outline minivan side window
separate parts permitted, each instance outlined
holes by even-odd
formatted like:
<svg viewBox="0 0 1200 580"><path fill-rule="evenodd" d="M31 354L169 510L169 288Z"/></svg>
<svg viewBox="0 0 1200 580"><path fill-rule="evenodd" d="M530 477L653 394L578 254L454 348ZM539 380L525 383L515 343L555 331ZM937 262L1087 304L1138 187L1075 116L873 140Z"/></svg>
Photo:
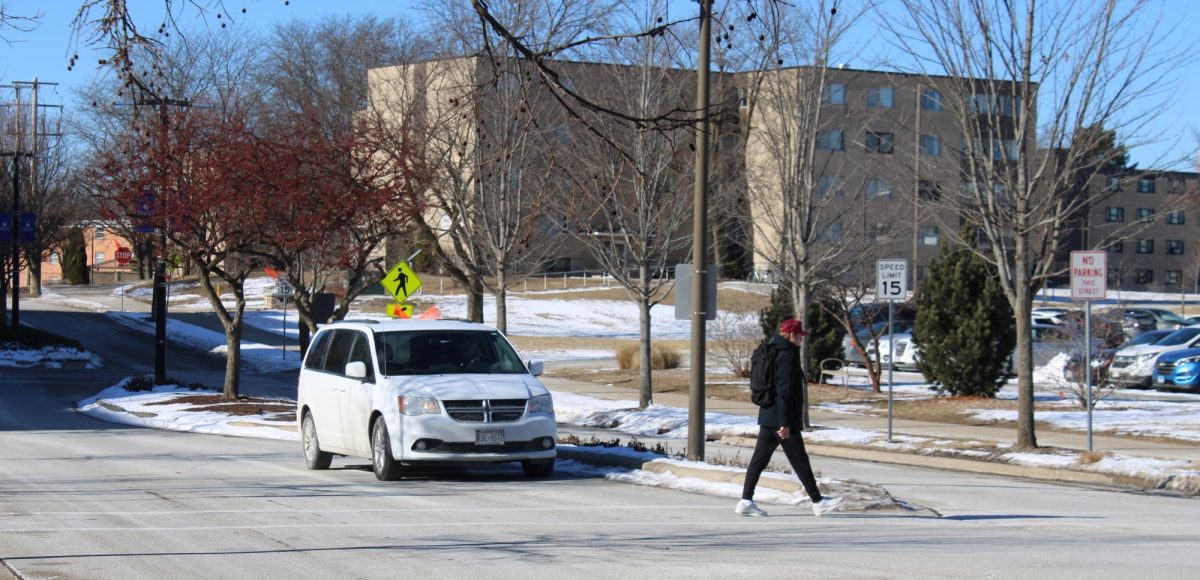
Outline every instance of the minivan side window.
<svg viewBox="0 0 1200 580"><path fill-rule="evenodd" d="M354 342L356 333L350 330L337 329L333 331L333 337L325 360L324 371L340 375L344 374L346 365L349 361L350 352Z"/></svg>
<svg viewBox="0 0 1200 580"><path fill-rule="evenodd" d="M319 335L310 347L305 360L305 368L317 370L324 370L324 360L328 351L329 346L333 332L326 332Z"/></svg>
<svg viewBox="0 0 1200 580"><path fill-rule="evenodd" d="M370 341L364 333L360 332L352 332L357 336L347 362L363 362L366 368L366 381L374 381L374 369L370 354L371 346Z"/></svg>

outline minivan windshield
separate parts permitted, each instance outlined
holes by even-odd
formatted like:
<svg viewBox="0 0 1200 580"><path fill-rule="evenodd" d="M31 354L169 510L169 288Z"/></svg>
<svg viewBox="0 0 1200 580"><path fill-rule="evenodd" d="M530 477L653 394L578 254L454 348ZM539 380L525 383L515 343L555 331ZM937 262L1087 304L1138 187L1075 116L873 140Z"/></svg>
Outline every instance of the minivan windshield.
<svg viewBox="0 0 1200 580"><path fill-rule="evenodd" d="M1173 346L1186 343L1200 334L1200 328L1185 328L1176 331L1168 335L1155 344L1165 346Z"/></svg>
<svg viewBox="0 0 1200 580"><path fill-rule="evenodd" d="M405 375L466 374L522 374L528 372L525 366L511 346L498 331L442 330L423 331L398 331L375 333L375 343L382 374L389 376Z"/></svg>

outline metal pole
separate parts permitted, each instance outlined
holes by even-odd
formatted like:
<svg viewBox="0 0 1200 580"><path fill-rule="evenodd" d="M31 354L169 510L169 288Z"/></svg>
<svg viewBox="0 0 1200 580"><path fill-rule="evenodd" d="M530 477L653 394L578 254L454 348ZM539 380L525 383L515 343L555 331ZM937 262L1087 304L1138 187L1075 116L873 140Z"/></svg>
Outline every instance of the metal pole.
<svg viewBox="0 0 1200 580"><path fill-rule="evenodd" d="M286 361L286 324L288 299L284 295L283 300L283 311L282 334L282 359Z"/></svg>
<svg viewBox="0 0 1200 580"><path fill-rule="evenodd" d="M20 289L19 285L20 263L20 223L19 219L20 213L20 183L19 172L20 166L19 161L20 157L19 151L13 157L13 198L11 258L13 262L11 275L12 281L11 327L15 329L19 328L19 305Z"/></svg>
<svg viewBox="0 0 1200 580"><path fill-rule="evenodd" d="M888 443L893 442L893 377L894 359L896 351L894 340L894 329L893 325L894 307L893 309L894 302L889 300L888 305L889 348L888 375Z"/></svg>
<svg viewBox="0 0 1200 580"><path fill-rule="evenodd" d="M688 459L701 462L704 458L705 430L705 348L706 314L705 283L707 276L707 231L709 122L708 117L711 20L712 0L700 0L700 30L696 106L698 118L695 135L696 140L693 245L693 276L691 347L691 375L689 404Z"/></svg>
<svg viewBox="0 0 1200 580"><path fill-rule="evenodd" d="M1085 301L1085 338L1084 349L1086 401L1087 411L1087 447L1088 451L1093 451L1093 432L1092 373L1090 365L1091 359L1090 353L1091 329L1091 300Z"/></svg>

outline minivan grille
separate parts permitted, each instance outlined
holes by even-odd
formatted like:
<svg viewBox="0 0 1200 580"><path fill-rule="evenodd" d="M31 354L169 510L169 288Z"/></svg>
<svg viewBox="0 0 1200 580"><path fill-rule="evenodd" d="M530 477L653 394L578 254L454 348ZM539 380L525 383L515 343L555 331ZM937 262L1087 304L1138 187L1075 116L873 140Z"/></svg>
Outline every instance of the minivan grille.
<svg viewBox="0 0 1200 580"><path fill-rule="evenodd" d="M511 422L516 421L523 416L526 406L526 399L499 399L495 400L472 400L442 401L450 417L457 421L464 422L491 423Z"/></svg>

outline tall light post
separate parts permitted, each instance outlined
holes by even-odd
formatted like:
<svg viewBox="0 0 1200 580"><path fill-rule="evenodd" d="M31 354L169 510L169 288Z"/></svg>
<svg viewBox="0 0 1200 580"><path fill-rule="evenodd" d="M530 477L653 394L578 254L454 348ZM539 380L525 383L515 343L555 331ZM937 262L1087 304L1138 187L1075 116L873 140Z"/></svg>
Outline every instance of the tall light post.
<svg viewBox="0 0 1200 580"><path fill-rule="evenodd" d="M694 202L692 308L691 351L691 377L689 395L688 459L701 462L704 458L705 430L705 391L706 301L705 292L707 273L707 239L709 120L708 116L711 20L712 0L700 0L700 31L696 107L698 120L695 133L695 176Z"/></svg>

